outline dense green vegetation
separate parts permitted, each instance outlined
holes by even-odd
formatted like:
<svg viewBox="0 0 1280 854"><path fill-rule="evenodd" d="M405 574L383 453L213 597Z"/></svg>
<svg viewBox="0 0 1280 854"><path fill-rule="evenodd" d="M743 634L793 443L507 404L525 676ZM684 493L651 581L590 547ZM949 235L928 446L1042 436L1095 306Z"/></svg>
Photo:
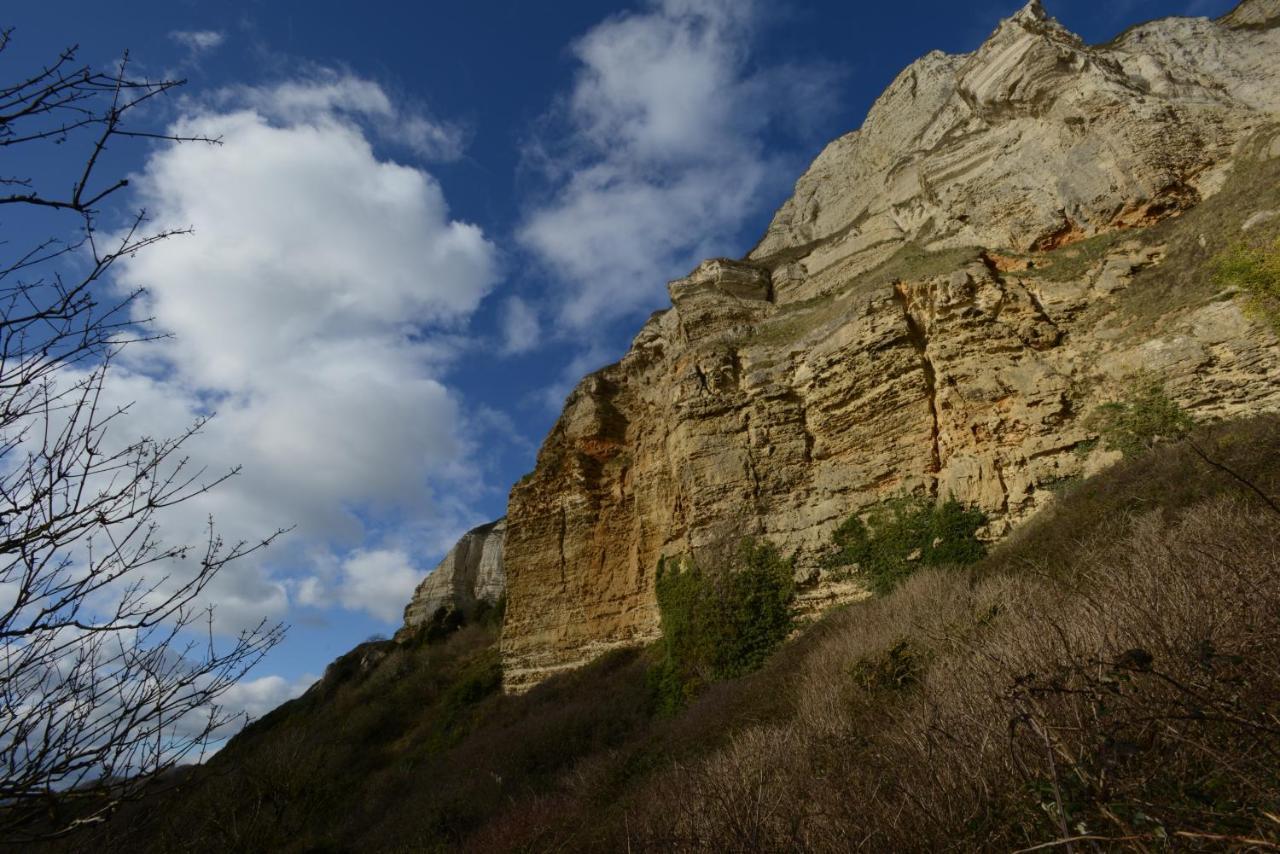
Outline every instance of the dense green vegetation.
<svg viewBox="0 0 1280 854"><path fill-rule="evenodd" d="M1188 435L1195 426L1195 420L1175 401L1169 397L1160 381L1149 377L1141 377L1132 382L1127 394L1123 399L1102 404L1092 413L1087 421L1088 426L1099 434L1108 449L1118 451L1131 458L1150 449L1160 442L1178 439Z"/></svg>
<svg viewBox="0 0 1280 854"><path fill-rule="evenodd" d="M974 563L986 555L986 548L976 534L989 521L981 509L964 506L952 498L939 503L914 495L906 495L881 503L868 512L865 519L859 515L852 515L835 530L832 539L835 549L826 559L827 566L836 572L854 570L874 593L886 594L917 570L926 567L949 565L956 566Z"/></svg>
<svg viewBox="0 0 1280 854"><path fill-rule="evenodd" d="M1280 517L1257 493L1280 496L1280 416L1196 428L1189 441L1167 441L1080 483L964 573L923 565L883 594L835 611L768 655L755 641L712 629L695 606L679 610L689 644L672 640L677 661L740 662L760 669L733 677L728 663L674 714L664 714L649 677L673 653L666 645L616 652L514 698L498 692L494 627L468 624L441 638L365 644L334 664L318 687L248 728L207 765L152 799L66 844L69 849L116 851L831 851L1018 850L1066 839L1105 850L1263 850L1280 844L1280 729ZM730 596L743 607L770 611L780 599L783 559L756 544L734 562L759 579ZM666 602L702 602L711 574L665 567ZM734 653L708 656L707 630ZM892 529L867 521L867 542Z"/></svg>
<svg viewBox="0 0 1280 854"><path fill-rule="evenodd" d="M668 714L679 710L703 687L716 681L738 677L758 669L790 632L792 625L790 606L795 592L791 561L783 559L771 545L745 539L732 562L706 571L689 562L664 561L659 564L656 581L656 596L661 616L662 639L658 650L659 658L650 675L659 708Z"/></svg>

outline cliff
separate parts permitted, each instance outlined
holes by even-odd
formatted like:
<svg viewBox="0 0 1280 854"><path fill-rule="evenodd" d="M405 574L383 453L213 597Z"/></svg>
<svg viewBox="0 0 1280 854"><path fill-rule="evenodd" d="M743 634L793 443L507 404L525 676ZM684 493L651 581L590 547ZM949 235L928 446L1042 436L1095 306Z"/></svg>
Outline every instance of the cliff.
<svg viewBox="0 0 1280 854"><path fill-rule="evenodd" d="M496 603L504 594L506 582L503 563L503 544L507 520L504 518L479 526L466 533L431 573L419 584L405 610L404 631L428 622L440 608L468 613L480 602Z"/></svg>
<svg viewBox="0 0 1280 854"><path fill-rule="evenodd" d="M846 598L857 591L834 590L817 565L831 529L849 514L905 489L955 497L986 509L996 538L1051 500L1053 485L1107 463L1081 418L1139 371L1154 372L1195 416L1209 418L1280 408L1280 349L1272 332L1244 315L1233 294L1216 290L1209 272L1213 256L1280 205L1280 0L1248 0L1222 20L1174 18L1134 27L1106 45L1087 46L1032 2L969 55L928 54L905 70L874 105L861 129L832 142L805 174L746 260L711 260L669 287L673 307L649 318L623 359L581 381L539 453L536 468L511 490L504 547L509 601L501 640L505 686L516 691L613 648L652 640L658 631L653 572L663 555L711 555L744 535L763 536L794 555L811 599Z"/></svg>

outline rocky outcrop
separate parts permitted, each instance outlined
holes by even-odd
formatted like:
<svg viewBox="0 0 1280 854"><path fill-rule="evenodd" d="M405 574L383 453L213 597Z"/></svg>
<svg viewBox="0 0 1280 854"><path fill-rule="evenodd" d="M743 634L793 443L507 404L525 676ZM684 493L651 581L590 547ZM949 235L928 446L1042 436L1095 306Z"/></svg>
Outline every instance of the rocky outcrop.
<svg viewBox="0 0 1280 854"><path fill-rule="evenodd" d="M405 610L403 632L425 623L441 608L470 613L479 602L496 603L506 592L506 578L503 565L503 546L506 529L506 517L475 528L465 534L431 573L420 583Z"/></svg>
<svg viewBox="0 0 1280 854"><path fill-rule="evenodd" d="M583 379L541 449L535 470L512 488L505 545L509 590L502 645L505 685L515 691L616 646L648 641L658 633L652 578L660 556L711 556L746 535L764 536L795 557L810 602L828 602L854 595L821 576L820 558L833 526L848 515L902 490L957 497L987 509L998 537L1052 498L1054 485L1106 463L1079 416L1116 394L1128 375L1158 372L1174 395L1203 418L1280 407L1280 348L1272 332L1245 316L1231 293L1218 293L1208 272L1211 259L1258 211L1280 209L1280 31L1275 0L1251 0L1222 20L1170 19L1133 28L1108 45L1088 47L1031 2L969 56L928 55L903 72L871 110L863 127L831 144L810 167L747 260L711 260L669 287L673 308L650 317L621 361Z"/></svg>
<svg viewBox="0 0 1280 854"><path fill-rule="evenodd" d="M1109 45L1090 48L1047 16L1039 2L1033 2L998 28L981 48L971 55L929 54L905 70L873 106L862 128L833 142L815 161L751 255L756 261L788 261L786 279L776 282L779 302L804 298L881 263L906 239L933 249L970 245L1047 250L1114 229L1147 226L1218 190L1230 165L1233 147L1280 106L1280 87L1275 86L1276 31L1228 24L1267 18L1274 1L1246 3L1221 24L1202 19L1167 19L1131 29Z"/></svg>

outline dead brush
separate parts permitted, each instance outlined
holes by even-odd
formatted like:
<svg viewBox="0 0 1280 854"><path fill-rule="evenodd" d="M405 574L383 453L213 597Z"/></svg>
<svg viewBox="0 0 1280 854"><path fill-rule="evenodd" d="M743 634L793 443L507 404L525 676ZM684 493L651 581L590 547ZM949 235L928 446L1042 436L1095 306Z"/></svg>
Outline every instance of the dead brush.
<svg viewBox="0 0 1280 854"><path fill-rule="evenodd" d="M964 575L925 574L890 596L851 610L807 661L794 723L745 731L707 761L661 774L640 800L638 849L756 851L1133 849L1280 848L1280 584L1280 520L1256 504L1220 497L1191 507L1175 518L1157 512L1133 520L1120 537L1112 531L1077 551L1069 578L991 577L970 588ZM860 684L850 666L894 652L904 635L929 664L913 685Z"/></svg>

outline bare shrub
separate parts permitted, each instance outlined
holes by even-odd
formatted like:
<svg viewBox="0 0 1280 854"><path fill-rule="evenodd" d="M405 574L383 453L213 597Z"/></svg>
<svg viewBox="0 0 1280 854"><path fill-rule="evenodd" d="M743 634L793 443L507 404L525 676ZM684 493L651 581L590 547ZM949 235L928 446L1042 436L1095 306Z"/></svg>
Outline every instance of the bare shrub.
<svg viewBox="0 0 1280 854"><path fill-rule="evenodd" d="M1270 845L1280 842L1280 824L1266 811L1280 799L1280 576L1276 519L1230 499L1215 499L1172 519L1156 513L1139 518L1124 537L1098 540L1079 556L1071 580L995 577L974 586L941 573L919 575L886 599L851 609L808 660L794 724L747 730L703 763L662 774L641 800L648 847L678 850L958 850L1027 848L1063 839L1139 847L1171 840ZM918 682L896 687L853 678L857 664L898 649L904 637L929 661Z"/></svg>

